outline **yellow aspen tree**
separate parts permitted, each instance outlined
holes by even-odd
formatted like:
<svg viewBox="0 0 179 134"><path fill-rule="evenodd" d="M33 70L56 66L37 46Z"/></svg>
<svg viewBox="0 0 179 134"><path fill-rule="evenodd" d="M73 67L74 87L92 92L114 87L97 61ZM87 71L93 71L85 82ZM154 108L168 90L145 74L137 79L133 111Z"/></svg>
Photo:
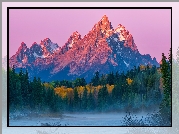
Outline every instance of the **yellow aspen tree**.
<svg viewBox="0 0 179 134"><path fill-rule="evenodd" d="M128 78L126 79L128 84L131 85L133 81L132 79Z"/></svg>
<svg viewBox="0 0 179 134"><path fill-rule="evenodd" d="M106 85L108 92L108 93L112 93L113 88L114 90L114 85L110 85L108 84Z"/></svg>

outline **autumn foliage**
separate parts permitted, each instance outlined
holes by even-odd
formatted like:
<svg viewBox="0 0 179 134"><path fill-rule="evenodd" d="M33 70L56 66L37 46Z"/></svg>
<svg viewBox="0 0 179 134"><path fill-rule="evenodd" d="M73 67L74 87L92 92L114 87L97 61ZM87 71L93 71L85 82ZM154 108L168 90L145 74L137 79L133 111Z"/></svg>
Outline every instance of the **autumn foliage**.
<svg viewBox="0 0 179 134"><path fill-rule="evenodd" d="M161 90L163 86L161 75L159 68L154 67L140 66L131 70L126 73L110 72L109 74L101 74L98 72L96 72L90 82L87 83L84 78L78 78L73 81L67 81L67 80L47 82L41 82L40 78L35 78L31 81L28 77L28 73L20 72L19 74L13 71L15 70L10 70L10 100L11 107L17 108L18 106L27 107L45 109L47 108L53 111L80 111L78 110L87 111L92 111L97 110L102 111L112 109L130 108L135 109L139 109L144 106L147 107L152 107L152 106L160 103L162 94ZM26 85L22 84L26 82Z"/></svg>
<svg viewBox="0 0 179 134"><path fill-rule="evenodd" d="M73 94L73 90L75 89L71 88L68 88L64 86L60 86L62 87L58 87L54 88L55 93L59 95L59 96L63 98L68 97L72 98ZM78 92L79 98L81 94L82 96L83 94L83 93L86 87L87 91L88 95L90 92L93 93L94 93L94 89L95 90L97 94L99 91L100 90L101 90L103 86L100 85L96 86L90 86L89 84L85 86L80 86L76 87ZM106 86L109 94L113 92L112 91L114 87L114 85L111 85L107 84Z"/></svg>

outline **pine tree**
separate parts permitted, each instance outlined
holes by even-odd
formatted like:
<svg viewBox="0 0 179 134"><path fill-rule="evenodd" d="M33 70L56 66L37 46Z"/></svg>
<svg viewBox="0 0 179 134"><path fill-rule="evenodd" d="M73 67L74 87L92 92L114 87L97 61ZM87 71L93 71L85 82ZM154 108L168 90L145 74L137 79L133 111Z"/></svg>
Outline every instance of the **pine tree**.
<svg viewBox="0 0 179 134"><path fill-rule="evenodd" d="M73 92L74 92L73 105L74 106L73 109L76 110L79 108L79 100L77 88L74 88Z"/></svg>
<svg viewBox="0 0 179 134"><path fill-rule="evenodd" d="M95 103L94 98L92 94L91 89L90 92L88 96L87 108L90 112L91 111L95 109Z"/></svg>
<svg viewBox="0 0 179 134"><path fill-rule="evenodd" d="M82 108L83 110L87 110L87 104L88 100L87 95L87 91L86 86L83 92L82 101Z"/></svg>
<svg viewBox="0 0 179 134"><path fill-rule="evenodd" d="M164 89L164 98L165 106L167 107L171 106L171 68L170 63L166 61L166 57L163 53L162 55L162 62L161 69L163 81Z"/></svg>
<svg viewBox="0 0 179 134"><path fill-rule="evenodd" d="M81 82L80 86L85 86L87 83L85 79L83 78L81 78Z"/></svg>
<svg viewBox="0 0 179 134"><path fill-rule="evenodd" d="M123 89L121 85L117 84L117 86L116 84L113 90L112 91L112 96L114 105L115 104L120 104L122 102L122 98L124 90Z"/></svg>
<svg viewBox="0 0 179 134"><path fill-rule="evenodd" d="M32 90L32 94L33 104L34 102L33 107L36 107L38 110L41 109L42 100L43 88L40 78L37 79L35 76L32 83L32 88L31 86Z"/></svg>
<svg viewBox="0 0 179 134"><path fill-rule="evenodd" d="M118 84L120 77L119 72L117 71L114 78L115 78L115 80L114 84Z"/></svg>
<svg viewBox="0 0 179 134"><path fill-rule="evenodd" d="M102 74L100 78L100 81L98 85L102 85L103 86L107 84L106 82L106 78L104 74Z"/></svg>
<svg viewBox="0 0 179 134"><path fill-rule="evenodd" d="M24 74L21 67L19 74L19 78L20 84L19 83L20 88L19 89L21 93L22 99L22 107L26 106L25 105L25 95L24 97L25 93L25 89L24 91L25 88L24 85L25 87L24 83L24 79L23 76L24 78Z"/></svg>
<svg viewBox="0 0 179 134"><path fill-rule="evenodd" d="M46 106L46 90L43 82L42 87L42 94L41 107L42 110L45 110Z"/></svg>
<svg viewBox="0 0 179 134"><path fill-rule="evenodd" d="M165 60L167 59L165 55L164 54L163 52L162 54L162 62L161 69L163 81L164 91L164 97L160 107L160 112L164 120L164 122L171 123L170 120L171 122L171 63L170 65L171 59L170 59L168 60L170 61ZM169 55L169 58L172 58L171 57L171 55Z"/></svg>
<svg viewBox="0 0 179 134"><path fill-rule="evenodd" d="M107 108L108 94L107 88L105 85L103 88L99 90L98 95L98 108L100 111L103 110L101 111L105 110L106 106Z"/></svg>
<svg viewBox="0 0 179 134"><path fill-rule="evenodd" d="M100 82L99 72L97 72L99 71L95 72L95 76L92 78L91 82L93 86L97 86L101 83Z"/></svg>
<svg viewBox="0 0 179 134"><path fill-rule="evenodd" d="M30 93L29 92L29 78L27 70L26 69L26 73L23 75L21 83L22 82L23 82L22 85L23 83L22 92L23 90L22 98L23 96L24 106L29 106Z"/></svg>
<svg viewBox="0 0 179 134"><path fill-rule="evenodd" d="M21 83L19 75L16 73L15 74L15 70L14 65L12 69L9 68L9 102L10 108L21 109L22 107L22 102L23 102L22 98L21 87Z"/></svg>
<svg viewBox="0 0 179 134"><path fill-rule="evenodd" d="M16 108L19 110L21 110L23 107L23 100L22 96L21 92L22 94L21 89L21 82L18 77L18 75L17 74L16 79L15 83L16 81L15 88L15 98L16 98L14 103Z"/></svg>
<svg viewBox="0 0 179 134"><path fill-rule="evenodd" d="M107 79L107 83L110 85L114 85L115 77L112 71L108 76Z"/></svg>
<svg viewBox="0 0 179 134"><path fill-rule="evenodd" d="M32 81L31 81L29 81L29 105L32 110L35 106L34 105L34 93L33 86L34 88L33 83Z"/></svg>
<svg viewBox="0 0 179 134"><path fill-rule="evenodd" d="M85 86L87 84L85 79L83 78L77 78L74 82L74 87L83 86Z"/></svg>
<svg viewBox="0 0 179 134"><path fill-rule="evenodd" d="M10 107L14 105L16 95L15 97L16 94L15 93L15 73L14 68L10 69L12 68L9 68L9 105Z"/></svg>
<svg viewBox="0 0 179 134"><path fill-rule="evenodd" d="M52 98L50 107L52 112L58 112L59 110L60 105L59 100L59 98L57 94L56 95L54 91L52 88L52 93L51 98Z"/></svg>

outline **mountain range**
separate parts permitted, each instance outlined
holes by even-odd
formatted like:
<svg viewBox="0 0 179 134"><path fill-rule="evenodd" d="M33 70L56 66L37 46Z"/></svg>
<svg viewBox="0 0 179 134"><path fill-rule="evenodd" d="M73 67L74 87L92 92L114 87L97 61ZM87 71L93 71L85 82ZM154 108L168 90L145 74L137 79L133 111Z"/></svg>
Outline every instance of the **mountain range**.
<svg viewBox="0 0 179 134"><path fill-rule="evenodd" d="M82 38L80 34L76 31L72 33L72 34L67 41L62 47L59 47L57 43L53 43L49 38L46 38L39 43L34 42L29 49L26 44L22 42L16 53L9 59L9 65L12 69L13 65L18 71L21 68L28 70L30 78L36 76L40 77L43 81L60 80L73 80L79 77L84 77L88 82L92 78L95 72L98 71L101 73L106 74L112 71L126 72L126 71L131 69L135 66L143 65L147 65L147 64L159 66L159 63L157 62L155 57L153 58L148 54L143 55L139 52L135 43L132 35L123 25L119 24L117 28L113 28L111 23L105 14L100 21L96 23L90 31Z"/></svg>

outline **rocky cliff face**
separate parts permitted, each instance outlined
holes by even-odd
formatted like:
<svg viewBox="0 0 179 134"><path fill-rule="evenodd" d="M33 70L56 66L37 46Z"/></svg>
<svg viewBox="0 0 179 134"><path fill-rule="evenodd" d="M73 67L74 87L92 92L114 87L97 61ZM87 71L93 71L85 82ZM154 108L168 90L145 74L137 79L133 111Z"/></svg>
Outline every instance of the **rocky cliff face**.
<svg viewBox="0 0 179 134"><path fill-rule="evenodd" d="M48 38L45 39L38 44L35 41L29 49L23 41L16 54L9 59L9 63L10 67L21 68L27 68L31 77L36 76L41 77L44 81L55 80L61 80L63 79L72 80L78 77L84 77L88 80L90 80L94 73L98 71L101 73L108 73L111 71L120 71L118 72L126 71L133 68L134 66L152 64L158 66L159 64L155 58L153 60L149 54L145 55L140 54L134 41L133 36L120 23L116 29L113 28L106 15L104 15L100 21L94 25L92 29L82 39L80 34L77 31L72 33L72 34L65 44L61 47L54 43Z"/></svg>

